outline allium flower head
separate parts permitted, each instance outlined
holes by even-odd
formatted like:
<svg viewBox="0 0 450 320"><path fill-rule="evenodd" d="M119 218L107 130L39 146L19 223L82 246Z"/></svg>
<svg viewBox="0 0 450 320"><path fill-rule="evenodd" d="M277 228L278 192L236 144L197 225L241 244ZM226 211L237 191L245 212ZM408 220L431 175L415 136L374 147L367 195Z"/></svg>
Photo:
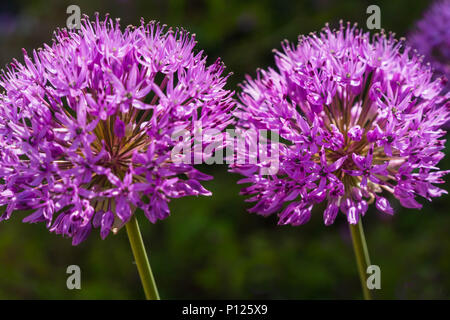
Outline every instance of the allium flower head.
<svg viewBox="0 0 450 320"><path fill-rule="evenodd" d="M111 229L116 230L128 221L136 208L141 208L151 223L169 216L168 202L170 198L211 194L198 182L212 178L194 169L192 165L171 161L171 150L177 142L171 136L178 130L192 130L195 124L204 129L213 128L221 131L232 122L229 110L233 107L232 93L224 89L227 76L221 76L224 67L219 60L208 66L202 52L194 53L195 38L183 30L172 30L153 22L136 27L130 26L121 32L119 22L107 18L101 22L97 16L93 23L85 17L80 31L58 30L52 45L24 55L24 65L15 60L2 75L0 84L3 90L0 96L0 205L6 206L0 220L8 219L14 210L31 210L32 214L25 218L24 222L45 222L51 231L73 238L73 245L78 244L86 238L92 227L100 227L102 239L106 237Z"/></svg>
<svg viewBox="0 0 450 320"><path fill-rule="evenodd" d="M438 74L446 76L448 82L450 78L450 0L436 0L427 11L422 19L416 23L415 27L408 38L409 45L417 49L419 53L424 55L426 61L431 63L431 64L436 70Z"/></svg>
<svg viewBox="0 0 450 320"><path fill-rule="evenodd" d="M440 93L442 86L441 80L431 80L432 72L411 49L395 39L393 34L376 34L371 36L356 27L341 22L339 30L331 30L327 25L320 33L299 37L298 45L283 43L283 52L276 52L276 69L259 70L256 79L248 78L244 84L237 115L240 119L238 125L244 130L269 130L280 133L279 170L275 175L260 175L265 163L236 165L231 169L246 176L240 183L251 183L241 193L252 196L249 200L257 203L249 210L266 216L279 211L279 224L299 225L308 222L314 205L326 202L323 218L326 225L332 224L340 210L347 218L349 223L356 224L372 202L381 213L393 214L394 210L385 195L392 194L406 208L420 208L421 204L415 199L419 196L429 200L447 192L433 185L444 182L441 177L448 172L439 170L437 164L443 157L444 140L440 138L446 133L439 128L448 118L449 103Z"/></svg>

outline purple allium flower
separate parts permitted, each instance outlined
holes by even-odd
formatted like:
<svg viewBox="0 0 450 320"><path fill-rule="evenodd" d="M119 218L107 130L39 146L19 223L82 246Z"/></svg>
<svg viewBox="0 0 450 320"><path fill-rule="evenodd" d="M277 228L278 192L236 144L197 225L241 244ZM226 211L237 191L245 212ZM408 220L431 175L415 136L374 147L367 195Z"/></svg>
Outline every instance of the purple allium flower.
<svg viewBox="0 0 450 320"><path fill-rule="evenodd" d="M259 70L256 79L246 78L237 113L239 119L238 126L243 130L271 130L280 134L278 173L271 175L262 175L263 162L252 165L234 165L231 170L246 176L240 183L251 183L240 193L253 196L247 200L257 202L249 211L267 215L279 212L279 224L299 225L308 222L314 205L325 201L324 220L326 225L333 224L339 210L355 225L373 202L378 210L393 215L393 208L385 196L392 193L406 208L420 208L421 204L416 201L417 195L430 200L447 192L433 185L444 182L441 178L448 171L442 171L436 166L443 157L444 140L440 138L446 133L439 127L448 120L450 101L440 94L443 87L440 79L432 80L431 67L422 64L421 60L391 34L378 34L371 36L356 27L341 22L339 30L332 30L327 26L318 34L300 36L297 47L286 42L282 45L284 52L276 52L276 69Z"/></svg>
<svg viewBox="0 0 450 320"><path fill-rule="evenodd" d="M198 171L191 164L175 163L171 160L171 150L177 142L171 136L179 130L192 130L194 124L204 129L212 128L222 130L233 121L230 111L234 105L231 92L224 89L227 77L222 75L225 66L218 60L209 67L202 52L194 53L195 38L183 30L172 30L153 22L136 27L130 26L121 32L119 22L108 18L99 22L98 14L94 23L85 17L80 31L58 30L52 45L33 51L32 56L24 52L24 65L15 60L2 75L0 83L3 90L0 96L0 206L7 206L0 220L8 219L14 210L32 210L25 222L45 222L52 232L72 237L74 246L84 240L93 226L101 229L101 237L105 238L111 230L116 231L129 220L136 208L141 208L151 223L169 216L168 199L194 195L211 195L198 181L213 178Z"/></svg>
<svg viewBox="0 0 450 320"><path fill-rule="evenodd" d="M431 6L424 15L422 19L416 23L415 27L408 37L408 44L417 49L419 53L424 55L426 61L431 63L439 76L445 75L447 80L450 79L450 0L436 0Z"/></svg>

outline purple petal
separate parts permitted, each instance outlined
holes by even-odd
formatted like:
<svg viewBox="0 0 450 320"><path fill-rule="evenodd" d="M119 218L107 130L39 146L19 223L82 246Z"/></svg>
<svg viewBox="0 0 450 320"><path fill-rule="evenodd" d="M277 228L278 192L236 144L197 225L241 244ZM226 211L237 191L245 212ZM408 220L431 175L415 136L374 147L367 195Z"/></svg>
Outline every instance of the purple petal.
<svg viewBox="0 0 450 320"><path fill-rule="evenodd" d="M74 236L73 235L72 244L74 246L76 246L85 240L86 240L91 231L91 224L87 224L85 227L79 228L77 230Z"/></svg>
<svg viewBox="0 0 450 320"><path fill-rule="evenodd" d="M329 202L327 207L324 211L323 216L325 225L329 226L329 225L333 224L336 217L338 213L339 209L335 202Z"/></svg>
<svg viewBox="0 0 450 320"><path fill-rule="evenodd" d="M339 169L347 158L349 156L345 156L340 158L331 165L328 168L328 172L333 172Z"/></svg>
<svg viewBox="0 0 450 320"><path fill-rule="evenodd" d="M352 158L355 164L356 164L358 168L362 170L366 169L366 158L363 156L358 155L354 153L352 153Z"/></svg>
<svg viewBox="0 0 450 320"><path fill-rule="evenodd" d="M114 214L110 211L108 211L104 213L101 219L101 229L100 234L102 239L105 239L110 232L112 226L114 221Z"/></svg>
<svg viewBox="0 0 450 320"><path fill-rule="evenodd" d="M116 201L116 213L117 217L123 221L125 224L130 219L131 215L131 210L127 199L123 196L119 196Z"/></svg>
<svg viewBox="0 0 450 320"><path fill-rule="evenodd" d="M376 207L379 211L392 215L394 214L394 211L389 202L386 198L378 196L376 198Z"/></svg>
<svg viewBox="0 0 450 320"><path fill-rule="evenodd" d="M123 121L118 117L117 116L114 126L114 134L119 138L121 138L125 136L125 125Z"/></svg>
<svg viewBox="0 0 450 320"><path fill-rule="evenodd" d="M348 131L348 136L351 140L356 141L360 141L362 137L363 131L359 125L357 125L353 127Z"/></svg>
<svg viewBox="0 0 450 320"><path fill-rule="evenodd" d="M101 225L101 223L104 212L103 210L100 210L96 212L92 220L92 223L94 228L99 228Z"/></svg>
<svg viewBox="0 0 450 320"><path fill-rule="evenodd" d="M352 206L353 207L350 207L347 213L347 219L350 224L357 224L359 220L359 215L358 211L356 207Z"/></svg>

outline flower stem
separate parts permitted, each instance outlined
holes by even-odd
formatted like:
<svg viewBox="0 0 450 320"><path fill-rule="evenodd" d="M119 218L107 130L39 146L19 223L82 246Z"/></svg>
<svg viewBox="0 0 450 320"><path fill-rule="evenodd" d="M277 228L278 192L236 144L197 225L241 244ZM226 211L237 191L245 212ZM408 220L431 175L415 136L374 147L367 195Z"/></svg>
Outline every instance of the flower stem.
<svg viewBox="0 0 450 320"><path fill-rule="evenodd" d="M146 300L160 300L159 294L156 285L155 281L148 258L146 252L145 248L137 220L134 214L126 225L126 228L128 236L137 267L145 294Z"/></svg>
<svg viewBox="0 0 450 320"><path fill-rule="evenodd" d="M358 225L349 224L350 228L355 255L359 274L363 292L364 300L371 300L371 294L367 286L366 279L366 275L367 267L371 265L367 246L365 237L362 223L362 219L359 219Z"/></svg>

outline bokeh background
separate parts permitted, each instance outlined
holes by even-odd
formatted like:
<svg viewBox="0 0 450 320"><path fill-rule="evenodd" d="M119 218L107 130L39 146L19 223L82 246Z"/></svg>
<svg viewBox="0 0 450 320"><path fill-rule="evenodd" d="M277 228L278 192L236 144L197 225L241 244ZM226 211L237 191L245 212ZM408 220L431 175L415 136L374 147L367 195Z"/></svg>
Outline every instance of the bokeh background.
<svg viewBox="0 0 450 320"><path fill-rule="evenodd" d="M246 298L301 299L348 299L361 298L360 285L347 223L341 215L333 226L325 227L322 221L322 208L317 208L308 224L300 227L276 226L276 217L265 218L245 212L249 206L239 194L238 175L227 173L227 166L203 166L204 171L215 176L215 180L204 183L213 193L212 197L177 199L170 203L171 217L153 225L140 215L139 220L161 296L168 299L235 299ZM15 57L22 58L21 47L29 50L50 42L54 28L65 26L67 5L78 4L82 12L91 15L95 12L121 18L122 25L139 24L140 17L150 20L157 20L172 26L181 26L197 34L198 48L204 49L212 63L219 55L233 74L227 87L232 88L242 81L246 74L254 75L257 67L273 66L272 48L279 48L283 39L296 40L298 34L319 30L327 22L336 25L340 19L354 21L365 27L367 6L376 3L381 7L381 27L400 36L405 35L430 3L422 0L371 1L327 0L294 1L282 0L144 0L140 1L126 0L81 1L35 0L31 1L2 1L0 5L0 63L2 67ZM96 229L79 247L72 247L70 240L48 232L43 224L31 225L20 222L26 214L18 212L11 219L0 224L0 299L141 299L143 295L125 231L102 242ZM448 299L450 295L450 196L445 196L430 203L425 203L422 211L403 209L394 201L396 212L394 217L382 215L371 208L364 219L366 235L373 264L379 265L382 273L382 289L376 292L376 297L386 299ZM66 267L72 264L80 265L82 273L81 290L67 290L66 285ZM443 169L450 169L449 159L441 161Z"/></svg>

